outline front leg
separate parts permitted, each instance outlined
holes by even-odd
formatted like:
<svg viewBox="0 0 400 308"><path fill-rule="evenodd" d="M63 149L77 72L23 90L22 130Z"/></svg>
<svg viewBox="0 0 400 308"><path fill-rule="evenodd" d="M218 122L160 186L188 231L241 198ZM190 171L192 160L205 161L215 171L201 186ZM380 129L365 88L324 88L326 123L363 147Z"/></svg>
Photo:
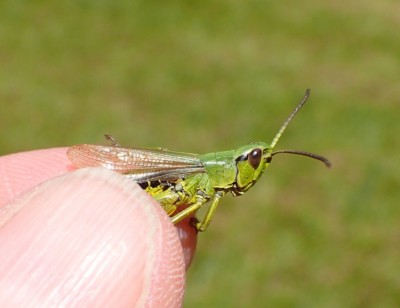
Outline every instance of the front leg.
<svg viewBox="0 0 400 308"><path fill-rule="evenodd" d="M204 232L207 228L211 222L217 208L220 199L224 194L224 192L220 191L221 192L216 192L216 193L213 198L206 214L202 220L203 221L198 221L196 218L194 221L194 227L198 230L196 231Z"/></svg>

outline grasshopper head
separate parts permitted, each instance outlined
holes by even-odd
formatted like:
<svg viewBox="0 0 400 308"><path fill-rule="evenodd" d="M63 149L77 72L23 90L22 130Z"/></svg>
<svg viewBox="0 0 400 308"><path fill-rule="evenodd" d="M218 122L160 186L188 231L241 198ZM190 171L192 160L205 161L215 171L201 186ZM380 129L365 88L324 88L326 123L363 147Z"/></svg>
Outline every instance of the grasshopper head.
<svg viewBox="0 0 400 308"><path fill-rule="evenodd" d="M235 195L241 195L256 183L270 163L274 155L285 153L305 156L322 161L327 167L332 166L328 159L322 156L308 152L295 150L288 150L272 151L286 128L291 121L307 100L310 94L310 90L308 88L303 98L281 127L270 145L262 142L255 142L238 148L235 152L237 171L236 182L232 193Z"/></svg>
<svg viewBox="0 0 400 308"><path fill-rule="evenodd" d="M235 195L240 195L247 191L251 187L256 183L263 173L271 160L271 150L266 143L260 142L254 142L236 149L235 153L236 161L236 165L237 173L236 178L235 189L231 192Z"/></svg>

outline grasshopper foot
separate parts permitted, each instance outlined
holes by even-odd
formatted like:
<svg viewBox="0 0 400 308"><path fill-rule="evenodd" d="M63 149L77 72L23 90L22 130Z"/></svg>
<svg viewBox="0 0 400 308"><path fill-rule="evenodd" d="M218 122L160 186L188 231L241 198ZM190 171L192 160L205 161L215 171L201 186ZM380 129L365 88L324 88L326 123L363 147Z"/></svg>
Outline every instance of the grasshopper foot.
<svg viewBox="0 0 400 308"><path fill-rule="evenodd" d="M121 146L120 145L116 140L115 138L108 134L104 134L105 137L107 141L111 142L112 146L117 147Z"/></svg>
<svg viewBox="0 0 400 308"><path fill-rule="evenodd" d="M201 231L200 228L201 224L199 220L194 216L190 218L189 223L191 226L195 228L197 232Z"/></svg>

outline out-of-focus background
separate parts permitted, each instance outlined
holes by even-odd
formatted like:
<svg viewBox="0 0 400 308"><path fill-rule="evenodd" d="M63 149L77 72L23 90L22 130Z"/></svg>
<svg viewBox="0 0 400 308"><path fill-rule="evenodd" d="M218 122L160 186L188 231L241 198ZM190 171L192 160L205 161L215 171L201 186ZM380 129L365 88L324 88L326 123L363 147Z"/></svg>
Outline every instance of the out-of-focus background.
<svg viewBox="0 0 400 308"><path fill-rule="evenodd" d="M317 307L387 307L400 305L400 137L400 3L392 0L318 1L172 1L168 3L151 1L8 1L0 2L0 151L2 155L14 152L82 143L104 143L103 133L113 134L121 144L144 147L163 147L175 150L199 153L230 149L251 141L270 141L308 87L312 89L310 101L291 124L276 149L292 148L311 151L330 157L334 167L329 170L318 162L295 156L277 156L259 183L243 197L225 197L209 230L199 236L198 253L188 274L185 307L271 307L284 306Z"/></svg>

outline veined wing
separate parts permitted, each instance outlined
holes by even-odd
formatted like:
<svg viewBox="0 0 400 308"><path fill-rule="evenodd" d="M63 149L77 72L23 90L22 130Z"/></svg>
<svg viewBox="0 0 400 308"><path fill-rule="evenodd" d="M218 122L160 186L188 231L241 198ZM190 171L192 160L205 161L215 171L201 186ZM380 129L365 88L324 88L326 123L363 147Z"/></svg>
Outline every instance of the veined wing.
<svg viewBox="0 0 400 308"><path fill-rule="evenodd" d="M167 180L181 178L189 174L200 173L205 171L204 167L197 154L174 152L166 150L135 148L128 148L116 146L107 146L84 144L72 146L66 154L73 164L78 167L104 167L127 175L135 181L156 180Z"/></svg>

